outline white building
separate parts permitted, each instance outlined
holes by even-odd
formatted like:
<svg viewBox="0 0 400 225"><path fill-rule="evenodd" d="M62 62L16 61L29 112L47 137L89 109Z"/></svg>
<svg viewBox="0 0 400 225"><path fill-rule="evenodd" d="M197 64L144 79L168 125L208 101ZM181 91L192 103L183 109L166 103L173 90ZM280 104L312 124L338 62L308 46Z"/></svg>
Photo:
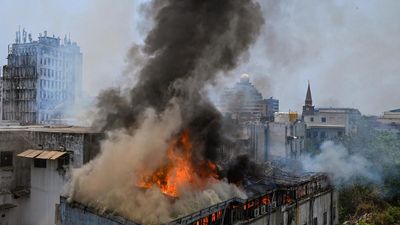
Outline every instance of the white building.
<svg viewBox="0 0 400 225"><path fill-rule="evenodd" d="M268 133L267 150L270 157L281 157L295 159L299 159L304 151L305 126L304 122L300 121L296 112L280 112L275 114L274 122L268 122Z"/></svg>
<svg viewBox="0 0 400 225"><path fill-rule="evenodd" d="M2 119L7 120L18 121L24 124L32 124L47 123L54 119L62 119L66 111L72 107L81 96L82 70L82 54L78 45L65 37L63 41L59 38L47 36L47 31L44 32L44 36L40 35L37 41L33 41L31 35L28 35L23 29L22 36L20 30L16 34L16 39L14 43L8 47L7 65L3 66L3 72L2 81L3 85L2 94Z"/></svg>

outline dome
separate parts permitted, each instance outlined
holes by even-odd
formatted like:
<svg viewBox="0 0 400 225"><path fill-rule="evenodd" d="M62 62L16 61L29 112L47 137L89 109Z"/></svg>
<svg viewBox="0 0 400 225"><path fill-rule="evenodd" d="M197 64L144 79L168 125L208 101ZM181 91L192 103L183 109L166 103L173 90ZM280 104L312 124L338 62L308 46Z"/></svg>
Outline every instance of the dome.
<svg viewBox="0 0 400 225"><path fill-rule="evenodd" d="M245 73L241 75L240 78L240 82L245 83L249 83L249 79L250 79L248 74Z"/></svg>

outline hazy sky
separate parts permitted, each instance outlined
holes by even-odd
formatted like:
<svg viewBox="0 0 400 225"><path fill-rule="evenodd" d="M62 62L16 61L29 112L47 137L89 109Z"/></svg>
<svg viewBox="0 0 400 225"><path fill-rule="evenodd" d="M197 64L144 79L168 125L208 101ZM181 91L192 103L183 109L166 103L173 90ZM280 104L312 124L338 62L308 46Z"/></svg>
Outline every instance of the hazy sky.
<svg viewBox="0 0 400 225"><path fill-rule="evenodd" d="M300 110L304 100L308 79L311 83L314 103L317 107L330 106L359 108L363 114L380 114L384 111L400 107L400 1L395 0L379 1L356 0L326 1L315 0L291 1L260 0L263 9L266 22L261 36L244 63L230 75L235 79L221 79L220 84L228 85L239 78L241 73L248 73L265 98L271 95L280 99L282 111L293 110ZM83 0L79 1L57 0L0 0L0 65L6 64L7 45L14 41L19 24L33 34L34 39L46 29L50 35L62 36L69 33L72 40L77 41L84 55L84 91L95 96L100 90L117 83L123 71L125 56L130 46L135 42L140 42L149 28L149 23L143 16L141 4L144 0Z"/></svg>

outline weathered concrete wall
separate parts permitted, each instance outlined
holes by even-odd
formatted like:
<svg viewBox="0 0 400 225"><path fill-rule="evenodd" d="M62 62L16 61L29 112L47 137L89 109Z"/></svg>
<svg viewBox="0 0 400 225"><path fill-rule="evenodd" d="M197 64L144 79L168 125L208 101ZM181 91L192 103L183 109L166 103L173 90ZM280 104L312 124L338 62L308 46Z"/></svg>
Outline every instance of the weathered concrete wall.
<svg viewBox="0 0 400 225"><path fill-rule="evenodd" d="M70 204L66 204L66 200L61 198L60 212L62 220L61 221L61 225L117 225L121 224L130 225L137 225L120 217L108 215L109 216L101 216L95 212L93 212L88 209L84 209L80 207L74 207Z"/></svg>
<svg viewBox="0 0 400 225"><path fill-rule="evenodd" d="M13 129L9 131L0 131L0 151L12 152L13 158L12 166L4 167L0 167L0 204L11 204L17 206L13 208L5 210L0 210L0 225L6 224L9 225L55 225L55 206L59 201L59 197L64 189L68 174L64 176L57 171L58 164L58 160L47 160L47 168L37 168L33 167L33 159L17 157L18 154L28 149L61 150L61 146L67 151L74 152L71 156L71 165L76 168L81 166L86 162L93 158L99 151L99 141L103 135L96 133L64 132L53 132L51 128L42 130L29 129L22 127L17 129ZM18 189L22 189L30 191L30 195L25 196L18 198L14 198L12 192Z"/></svg>
<svg viewBox="0 0 400 225"><path fill-rule="evenodd" d="M47 160L46 168L39 168L31 167L31 193L29 199L23 200L22 201L16 200L18 207L12 210L14 214L12 217L17 219L12 224L35 225L40 225L55 224L55 219L56 205L59 201L59 197L62 192L67 181L66 177L60 175L57 169L57 160Z"/></svg>
<svg viewBox="0 0 400 225"><path fill-rule="evenodd" d="M305 199L295 204L288 206L283 206L276 209L276 211L270 214L265 214L265 215L250 222L247 224L258 225L314 225L313 222L314 218L317 218L317 225L337 225L338 223L337 204L338 196L336 191L331 190L327 192ZM324 224L324 213L326 213L326 219L327 224Z"/></svg>

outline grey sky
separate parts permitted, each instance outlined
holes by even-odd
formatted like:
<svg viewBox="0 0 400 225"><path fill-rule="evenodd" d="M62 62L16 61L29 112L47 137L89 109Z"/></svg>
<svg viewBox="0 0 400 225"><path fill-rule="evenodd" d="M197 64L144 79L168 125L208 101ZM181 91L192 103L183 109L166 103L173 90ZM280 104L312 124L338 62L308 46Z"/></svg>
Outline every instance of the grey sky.
<svg viewBox="0 0 400 225"><path fill-rule="evenodd" d="M365 114L379 114L386 110L400 107L399 89L400 79L400 1L393 0L381 1L348 0L334 1L307 0L303 1L286 1L260 0L266 21L263 32L257 43L252 49L247 61L231 74L230 79L221 79L220 83L227 85L237 80L241 73L249 73L265 97L272 95L281 101L281 110L300 110L305 98L307 80L311 81L314 104L320 106L357 107ZM124 67L124 59L130 46L135 42L140 42L149 24L139 12L141 1L133 0L84 0L80 1L56 0L0 0L0 65L6 64L7 45L13 41L19 25L26 27L28 32L32 32L34 38L44 30L48 30L49 34L59 36L70 33L72 39L78 42L84 54L84 91L94 96L100 90L118 82Z"/></svg>

